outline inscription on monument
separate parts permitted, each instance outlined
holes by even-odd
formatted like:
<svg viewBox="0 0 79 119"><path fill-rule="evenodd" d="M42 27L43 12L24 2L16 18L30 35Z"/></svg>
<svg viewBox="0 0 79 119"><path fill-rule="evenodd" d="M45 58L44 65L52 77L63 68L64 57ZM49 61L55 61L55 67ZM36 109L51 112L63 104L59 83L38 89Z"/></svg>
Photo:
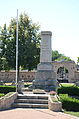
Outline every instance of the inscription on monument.
<svg viewBox="0 0 79 119"><path fill-rule="evenodd" d="M52 52L51 45L51 37L52 33L47 31L47 35L45 32L41 32L41 40L42 38L41 43L41 47L40 58L40 62L51 62L51 57L52 59L51 54L52 54L51 50Z"/></svg>

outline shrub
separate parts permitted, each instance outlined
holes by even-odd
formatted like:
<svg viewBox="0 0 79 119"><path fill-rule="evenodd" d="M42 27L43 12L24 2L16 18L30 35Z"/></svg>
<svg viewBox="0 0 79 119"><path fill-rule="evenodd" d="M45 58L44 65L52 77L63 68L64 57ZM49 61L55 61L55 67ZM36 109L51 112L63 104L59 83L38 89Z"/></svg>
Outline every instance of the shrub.
<svg viewBox="0 0 79 119"><path fill-rule="evenodd" d="M65 94L72 95L79 96L79 87L75 86L71 86L67 87L66 86L62 86L58 88L57 91L58 94Z"/></svg>
<svg viewBox="0 0 79 119"><path fill-rule="evenodd" d="M0 86L0 93L2 93L6 94L10 92L15 92L16 91L16 87L14 86Z"/></svg>
<svg viewBox="0 0 79 119"><path fill-rule="evenodd" d="M60 94L60 100L62 103L63 110L64 109L66 109L68 111L79 111L79 100L68 96L68 94Z"/></svg>
<svg viewBox="0 0 79 119"><path fill-rule="evenodd" d="M50 91L49 94L51 95L55 95L58 94L54 91Z"/></svg>

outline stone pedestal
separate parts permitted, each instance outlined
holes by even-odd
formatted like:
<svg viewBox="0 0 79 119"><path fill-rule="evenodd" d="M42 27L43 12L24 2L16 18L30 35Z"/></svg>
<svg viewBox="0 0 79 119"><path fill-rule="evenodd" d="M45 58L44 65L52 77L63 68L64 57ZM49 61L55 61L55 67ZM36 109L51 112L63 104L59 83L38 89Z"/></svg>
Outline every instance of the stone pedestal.
<svg viewBox="0 0 79 119"><path fill-rule="evenodd" d="M44 31L42 32L41 33L41 42L40 57L40 62L37 67L37 70L35 80L33 82L33 88L42 89L46 90L47 91L56 90L56 84L57 84L56 80L56 76L54 71L53 71L52 56L51 40L51 36L53 34L49 31Z"/></svg>
<svg viewBox="0 0 79 119"><path fill-rule="evenodd" d="M20 81L18 82L17 91L18 93L22 94L22 87L23 89L22 85L22 81Z"/></svg>
<svg viewBox="0 0 79 119"><path fill-rule="evenodd" d="M51 71L47 71L43 70L45 71L40 70L42 71L37 71L36 76L36 78L33 82L33 88L36 89L42 89L46 91L56 90L56 86L55 73Z"/></svg>

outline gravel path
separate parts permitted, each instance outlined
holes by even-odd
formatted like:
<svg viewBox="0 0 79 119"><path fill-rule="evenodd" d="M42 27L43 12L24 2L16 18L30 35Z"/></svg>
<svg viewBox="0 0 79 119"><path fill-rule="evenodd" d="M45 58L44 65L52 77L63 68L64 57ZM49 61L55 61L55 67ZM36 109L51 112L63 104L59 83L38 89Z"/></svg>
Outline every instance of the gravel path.
<svg viewBox="0 0 79 119"><path fill-rule="evenodd" d="M79 119L78 117L73 116L66 114L61 113L63 112L55 112L51 111L48 109L28 109L19 108L15 109L2 111L0 111L0 119Z"/></svg>

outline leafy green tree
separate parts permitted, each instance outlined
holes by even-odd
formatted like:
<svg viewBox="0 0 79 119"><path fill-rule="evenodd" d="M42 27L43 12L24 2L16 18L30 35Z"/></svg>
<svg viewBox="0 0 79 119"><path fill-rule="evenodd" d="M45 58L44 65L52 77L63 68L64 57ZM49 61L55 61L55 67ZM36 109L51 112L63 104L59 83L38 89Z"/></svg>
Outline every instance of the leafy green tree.
<svg viewBox="0 0 79 119"><path fill-rule="evenodd" d="M6 47L8 42L7 41L10 36L9 35L7 31L6 25L5 23L2 29L0 26L0 70L9 70L9 67L8 62L6 58L3 57L5 57L5 53Z"/></svg>
<svg viewBox="0 0 79 119"><path fill-rule="evenodd" d="M60 57L56 60L59 61L73 61L69 58L71 57L64 56L64 55Z"/></svg>
<svg viewBox="0 0 79 119"><path fill-rule="evenodd" d="M0 72L2 69L2 60L0 56Z"/></svg>
<svg viewBox="0 0 79 119"><path fill-rule="evenodd" d="M7 61L5 58L1 58L0 56L0 71L3 70L8 71L10 69Z"/></svg>
<svg viewBox="0 0 79 119"><path fill-rule="evenodd" d="M62 54L61 54L56 50L54 51L52 51L52 61L54 61L58 59L58 58L62 56Z"/></svg>
<svg viewBox="0 0 79 119"><path fill-rule="evenodd" d="M77 64L79 64L79 57L77 57Z"/></svg>
<svg viewBox="0 0 79 119"><path fill-rule="evenodd" d="M55 50L56 51L52 51L52 61L63 61L61 60L67 61L71 61L70 57L64 56L64 54L60 54L59 52Z"/></svg>
<svg viewBox="0 0 79 119"><path fill-rule="evenodd" d="M2 70L8 71L9 69L10 71L10 68L8 64L8 60L7 62L6 58L2 58Z"/></svg>
<svg viewBox="0 0 79 119"><path fill-rule="evenodd" d="M35 68L36 68L37 64L39 63L39 59L40 45L39 46L40 40L40 36L38 30L39 32L39 28L38 24L33 23L31 19L29 18L27 14L23 13L25 14L20 14L18 22L18 32L19 48L19 52L18 65L19 63L18 68L19 71L19 67L22 67L22 69L26 69L31 70ZM1 50L0 56L5 58L8 63L8 64L10 68L11 69L15 69L16 58L15 54L16 50L16 19L13 18L10 23L10 24L7 29L5 24L3 28L2 28L0 32L1 32L0 40L1 42L0 46Z"/></svg>

